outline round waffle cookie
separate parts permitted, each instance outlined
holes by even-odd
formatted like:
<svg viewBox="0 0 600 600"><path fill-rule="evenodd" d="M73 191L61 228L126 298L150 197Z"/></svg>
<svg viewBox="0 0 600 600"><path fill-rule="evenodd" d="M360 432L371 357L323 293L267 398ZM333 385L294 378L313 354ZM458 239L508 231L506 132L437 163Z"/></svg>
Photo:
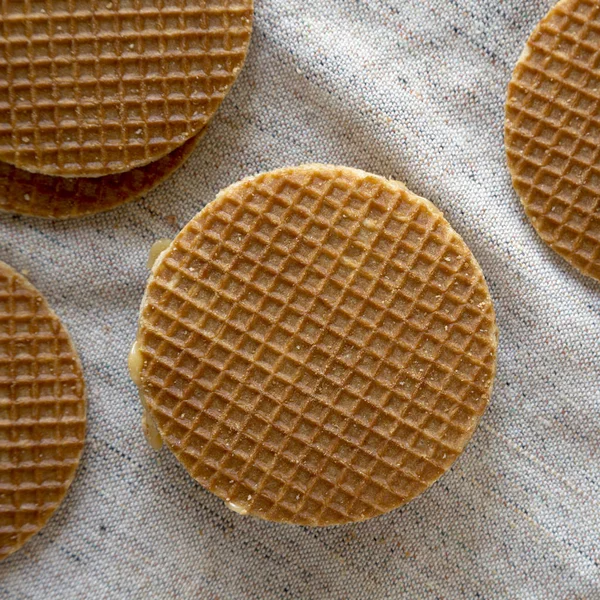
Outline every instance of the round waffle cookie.
<svg viewBox="0 0 600 600"><path fill-rule="evenodd" d="M309 164L258 175L226 188L182 230L154 265L142 305L137 344L140 354L140 392L165 442L196 480L239 512L275 521L318 526L360 521L396 508L424 491L451 466L471 436L489 400L495 369L497 334L493 305L480 267L463 241L431 203L411 193L402 184L354 169Z"/></svg>
<svg viewBox="0 0 600 600"><path fill-rule="evenodd" d="M2 25L0 63L0 160L31 172L63 176L92 177L122 172L145 165L166 155L202 129L217 109L242 67L249 43L252 24L252 0L183 0L176 2L157 2L153 0L36 0L29 2L4 2L0 4L0 18Z"/></svg>
<svg viewBox="0 0 600 600"><path fill-rule="evenodd" d="M84 382L80 362L67 331L36 289L10 267L0 261L0 560L21 547L25 541L43 527L63 499L74 477L84 444L86 418Z"/></svg>
<svg viewBox="0 0 600 600"><path fill-rule="evenodd" d="M505 141L508 160L514 186L536 231L546 243L584 274L600 280L600 122L597 117L600 100L600 67L597 60L600 49L600 3L589 0L563 0L555 6L534 30L518 62L508 89L506 109Z"/></svg>
<svg viewBox="0 0 600 600"><path fill-rule="evenodd" d="M186 161L206 131L205 127L200 133L166 156L151 164L123 173L92 178L63 178L30 173L6 163L0 163L0 211L45 218L62 219L81 217L109 210L147 194L165 180Z"/></svg>

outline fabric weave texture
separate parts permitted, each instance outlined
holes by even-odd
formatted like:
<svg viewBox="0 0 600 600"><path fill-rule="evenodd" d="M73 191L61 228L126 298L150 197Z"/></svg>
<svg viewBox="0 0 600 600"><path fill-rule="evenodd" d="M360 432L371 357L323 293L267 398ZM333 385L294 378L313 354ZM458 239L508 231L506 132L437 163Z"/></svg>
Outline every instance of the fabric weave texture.
<svg viewBox="0 0 600 600"><path fill-rule="evenodd" d="M324 599L600 598L600 284L579 274L542 242L527 220L508 173L503 142L505 93L515 63L532 29L551 7L551 0L278 0L256 2L253 38L245 67L188 163L143 200L81 221L51 222L8 215L0 215L0 259L27 274L68 328L82 359L88 390L88 434L82 464L65 500L46 528L0 565L1 600L45 599ZM347 165L406 182L411 190L435 203L469 246L484 271L495 305L500 333L497 379L491 403L464 454L432 488L404 507L361 524L322 529L271 524L236 514L196 484L166 449L156 454L145 442L140 426L141 407L125 366L147 277L146 258L152 242L173 235L224 187L248 175L282 166L312 162Z"/></svg>

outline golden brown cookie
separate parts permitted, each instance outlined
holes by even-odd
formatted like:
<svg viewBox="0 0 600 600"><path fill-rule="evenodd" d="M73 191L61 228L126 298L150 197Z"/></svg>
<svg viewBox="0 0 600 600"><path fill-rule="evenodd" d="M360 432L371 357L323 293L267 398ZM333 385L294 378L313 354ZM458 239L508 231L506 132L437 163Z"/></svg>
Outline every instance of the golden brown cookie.
<svg viewBox="0 0 600 600"><path fill-rule="evenodd" d="M74 477L84 445L86 418L84 379L78 356L66 329L38 291L23 277L6 264L0 262L0 561L17 550L46 524L63 499Z"/></svg>
<svg viewBox="0 0 600 600"><path fill-rule="evenodd" d="M32 216L56 219L76 218L106 211L138 198L148 193L174 173L188 158L206 132L206 126L200 133L166 156L153 163L124 173L91 178L65 178L31 173L0 161L0 211Z"/></svg>
<svg viewBox="0 0 600 600"><path fill-rule="evenodd" d="M165 442L193 477L237 511L275 521L320 526L364 520L396 508L424 491L451 466L470 438L488 402L495 371L497 332L493 306L481 269L466 245L434 206L399 183L355 169L318 165L282 169L248 178L225 189L188 224L155 262L141 309L134 375L149 412Z"/></svg>
<svg viewBox="0 0 600 600"><path fill-rule="evenodd" d="M600 3L589 0L561 0L534 29L518 62L508 89L506 109L505 142L509 166L514 186L536 231L547 244L585 275L600 279L600 123L597 115L600 104L600 67L597 60L600 49Z"/></svg>
<svg viewBox="0 0 600 600"><path fill-rule="evenodd" d="M43 2L4 2L0 4L0 20L2 24L0 62L0 160L29 171L49 175L88 177L124 172L153 162L171 152L202 129L217 109L242 68L249 43L252 25L252 0L184 0L176 2L157 2L153 0L48 0Z"/></svg>

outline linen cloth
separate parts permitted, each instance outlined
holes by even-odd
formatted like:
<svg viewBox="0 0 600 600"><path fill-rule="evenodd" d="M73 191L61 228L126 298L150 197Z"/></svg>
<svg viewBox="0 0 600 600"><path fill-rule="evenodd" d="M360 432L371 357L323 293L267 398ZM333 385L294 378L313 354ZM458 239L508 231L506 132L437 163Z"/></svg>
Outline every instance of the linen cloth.
<svg viewBox="0 0 600 600"><path fill-rule="evenodd" d="M531 30L553 3L545 0L256 0L253 39L245 68L188 164L143 200L95 217L62 223L10 216L0 216L0 259L25 271L67 326L80 352L87 380L89 429L83 461L69 494L46 528L0 565L1 600L138 598L149 599L353 599L444 598L599 599L600 587L600 285L578 273L540 241L524 215L504 163L503 132L505 91L513 68ZM497 380L491 404L465 453L430 490L406 506L366 523L326 529L311 529L273 524L234 514L222 502L195 484L167 450L155 454L142 437L137 391L127 375L126 356L135 335L138 310L147 277L146 259L150 245L159 238L171 237L221 189L245 176L278 167L309 162L340 163L398 179L436 204L469 245L484 270L495 303L500 334Z"/></svg>

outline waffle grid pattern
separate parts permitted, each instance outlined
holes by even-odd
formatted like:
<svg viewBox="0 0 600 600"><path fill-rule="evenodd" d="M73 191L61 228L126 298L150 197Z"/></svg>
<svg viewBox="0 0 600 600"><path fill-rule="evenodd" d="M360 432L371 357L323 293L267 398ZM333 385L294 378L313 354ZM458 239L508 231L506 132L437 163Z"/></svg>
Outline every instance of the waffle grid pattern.
<svg viewBox="0 0 600 600"><path fill-rule="evenodd" d="M145 398L167 443L195 479L222 498L266 519L313 525L325 525L360 520L389 511L422 492L449 467L469 439L487 403L495 370L496 329L493 309L484 280L469 250L430 203L411 194L403 186L351 169L315 166L274 172L230 187L184 228L149 283L141 319L140 344L145 362L142 375Z"/></svg>
<svg viewBox="0 0 600 600"><path fill-rule="evenodd" d="M152 0L27 0L23 2L5 2L1 4L0 69L0 159L28 171L62 176L97 176L126 171L146 164L167 154L204 127L223 99L243 65L251 33L252 0L179 0L175 2L156 2Z"/></svg>
<svg viewBox="0 0 600 600"><path fill-rule="evenodd" d="M74 476L83 447L85 432L85 411L84 386L80 364L67 332L36 290L8 266L0 262L0 560L20 548L27 539L42 528L61 502Z"/></svg>
<svg viewBox="0 0 600 600"><path fill-rule="evenodd" d="M514 185L535 228L544 241L584 274L600 280L600 70L598 63L600 48L600 5L590 0L563 0L542 20L528 41L526 49L518 63L508 90L506 116L505 140L509 166Z"/></svg>
<svg viewBox="0 0 600 600"><path fill-rule="evenodd" d="M153 163L124 173L93 178L63 178L30 173L6 163L0 163L0 211L8 212L31 216L56 219L76 218L109 210L147 194L176 171L190 156L205 132L205 127L200 133L166 156Z"/></svg>

